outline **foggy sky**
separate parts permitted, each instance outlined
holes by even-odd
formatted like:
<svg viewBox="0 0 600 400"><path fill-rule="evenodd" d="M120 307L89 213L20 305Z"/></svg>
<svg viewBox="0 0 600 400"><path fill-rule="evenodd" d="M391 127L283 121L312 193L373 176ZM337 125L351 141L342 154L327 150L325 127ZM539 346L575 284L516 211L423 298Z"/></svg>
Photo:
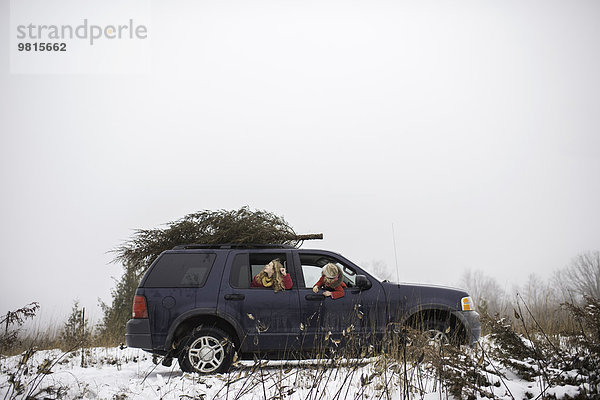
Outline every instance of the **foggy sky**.
<svg viewBox="0 0 600 400"><path fill-rule="evenodd" d="M150 73L130 74L26 75L9 72L9 32L4 28L0 36L0 219L0 314L38 300L46 315L63 316L77 297L88 309L95 309L98 297L110 302L111 277L121 275L108 251L130 237L136 228L155 228L197 210L236 209L244 205L280 214L300 233L323 232L325 240L305 243L304 247L332 249L363 266L382 261L396 277L392 223L394 227L400 281L457 284L464 269L480 269L504 285L518 284L533 272L543 278L581 252L600 248L600 57L600 4L596 1L208 1L152 1L148 38L152 53ZM2 27L9 23L9 1L3 0L0 9Z"/></svg>

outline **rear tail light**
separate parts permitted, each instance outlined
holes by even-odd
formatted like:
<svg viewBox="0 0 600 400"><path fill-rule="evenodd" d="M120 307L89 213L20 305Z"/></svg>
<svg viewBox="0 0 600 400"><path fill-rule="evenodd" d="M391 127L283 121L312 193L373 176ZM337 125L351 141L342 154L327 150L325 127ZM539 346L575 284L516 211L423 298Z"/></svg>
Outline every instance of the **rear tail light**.
<svg viewBox="0 0 600 400"><path fill-rule="evenodd" d="M144 318L148 318L148 314L146 300L144 296L140 295L136 295L133 301L133 305L132 318L137 319Z"/></svg>

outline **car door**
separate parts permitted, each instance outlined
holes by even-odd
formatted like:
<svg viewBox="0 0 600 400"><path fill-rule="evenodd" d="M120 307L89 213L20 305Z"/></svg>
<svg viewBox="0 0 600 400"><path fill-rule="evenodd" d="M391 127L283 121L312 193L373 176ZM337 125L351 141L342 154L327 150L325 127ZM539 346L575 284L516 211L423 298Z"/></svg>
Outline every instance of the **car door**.
<svg viewBox="0 0 600 400"><path fill-rule="evenodd" d="M301 313L302 333L302 348L307 349L317 349L324 345L328 347L336 347L348 342L350 338L364 342L378 337L383 333L385 326L385 294L380 283L343 257L325 251L308 250L295 252L294 262L299 275L299 294ZM311 290L321 275L321 267L330 262L337 264L341 268L344 274L344 281L347 286L344 297L336 299L323 296L323 289L316 294ZM368 289L362 290L355 285L356 275L365 275L373 285Z"/></svg>
<svg viewBox="0 0 600 400"><path fill-rule="evenodd" d="M221 293L219 298L220 308L232 318L239 322L243 330L242 345L242 351L255 352L266 352L291 350L298 347L298 330L300 315L300 309L296 279L294 271L289 271L293 284L292 289L282 291L275 293L272 288L254 288L250 287L251 280L264 266L274 259L280 259L284 266L288 265L292 253L288 250L252 250L231 251L227 263L221 286Z"/></svg>

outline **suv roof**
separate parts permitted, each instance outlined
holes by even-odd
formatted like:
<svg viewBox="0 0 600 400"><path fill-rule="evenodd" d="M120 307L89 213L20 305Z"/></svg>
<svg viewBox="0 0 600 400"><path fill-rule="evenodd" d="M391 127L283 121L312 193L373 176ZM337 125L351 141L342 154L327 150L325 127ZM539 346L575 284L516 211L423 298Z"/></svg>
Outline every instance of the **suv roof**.
<svg viewBox="0 0 600 400"><path fill-rule="evenodd" d="M172 248L172 250L193 249L254 249L252 248L261 249L267 248L288 249L296 249L297 247L289 245L281 244L263 244L241 243L225 243L223 244L193 244L179 245Z"/></svg>

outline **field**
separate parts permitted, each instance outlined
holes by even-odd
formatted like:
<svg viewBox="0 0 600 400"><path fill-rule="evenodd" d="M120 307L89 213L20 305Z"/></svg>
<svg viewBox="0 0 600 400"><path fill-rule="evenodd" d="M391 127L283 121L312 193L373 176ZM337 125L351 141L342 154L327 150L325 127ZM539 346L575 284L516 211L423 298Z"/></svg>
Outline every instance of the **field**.
<svg viewBox="0 0 600 400"><path fill-rule="evenodd" d="M591 385L591 371L585 369L586 356L566 338L561 339L563 349L549 350L551 344L535 343L515 334L501 321L495 321L501 331L487 335L473 348L458 349L453 346L410 341L393 352L366 355L362 358L347 359L331 353L329 358L295 361L256 360L252 361L238 361L228 374L201 375L181 373L176 362L170 367L154 363L152 355L139 350L120 347L96 347L67 352L59 350L30 350L18 355L2 358L0 370L0 398L5 399L288 399L448 399L456 398L545 399L598 398L598 379ZM542 352L559 352L542 360Z"/></svg>
<svg viewBox="0 0 600 400"><path fill-rule="evenodd" d="M234 359L233 368L226 374L201 375L181 373L176 360L169 367L162 365L162 360L140 350L127 348L122 344L115 346L99 346L100 336L90 336L86 329L84 316L79 314L77 306L61 334L52 342L38 333L33 337L21 337L19 328L25 319L34 317L38 305L34 304L7 314L1 325L6 326L0 338L0 399L315 399L495 399L600 399L600 299L585 296L580 303L564 303L551 315L536 315L524 301L518 301L511 316L489 315L482 308L481 319L484 335L474 347L457 346L445 341L432 341L418 330L402 329L368 346L348 328L343 342L329 334L325 335L326 346L311 359L273 360L262 359L246 360ZM564 321L558 325L559 310Z"/></svg>

